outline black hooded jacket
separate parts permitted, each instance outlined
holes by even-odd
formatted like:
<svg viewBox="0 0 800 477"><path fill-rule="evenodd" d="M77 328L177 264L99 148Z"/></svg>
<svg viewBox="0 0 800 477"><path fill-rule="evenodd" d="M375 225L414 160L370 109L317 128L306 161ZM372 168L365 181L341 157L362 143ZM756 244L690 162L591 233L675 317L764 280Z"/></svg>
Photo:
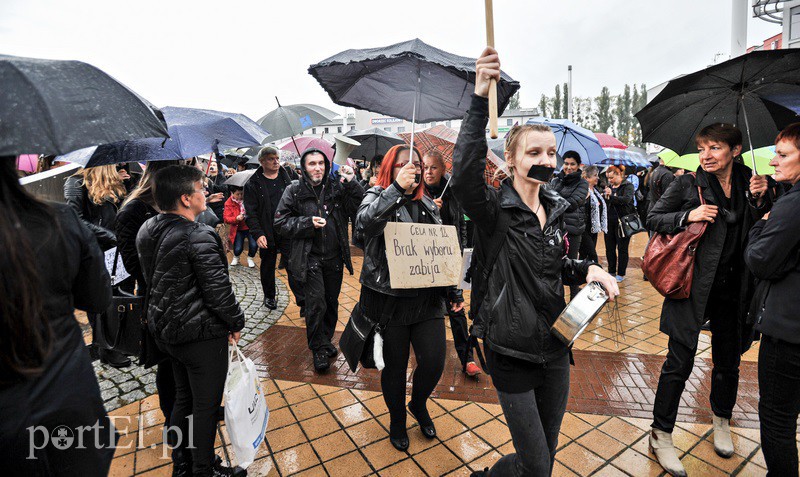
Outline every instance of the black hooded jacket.
<svg viewBox="0 0 800 477"><path fill-rule="evenodd" d="M211 227L185 218L179 215L166 213L150 218L143 224L138 233L136 243L143 274L149 290L147 313L149 330L158 341L169 344L179 344L223 337L244 327L245 317L234 294L229 277L227 262L220 238Z"/></svg>
<svg viewBox="0 0 800 477"><path fill-rule="evenodd" d="M246 212L245 220L252 236L257 240L262 236L266 236L269 248L278 246L280 239L274 225L274 208L278 204L272 204L268 190L268 180L263 173L263 167L258 167L253 175L246 183L244 189L244 204ZM280 167L276 178L282 185L282 191L292 182L284 167Z"/></svg>
<svg viewBox="0 0 800 477"><path fill-rule="evenodd" d="M585 220L583 206L586 202L588 191L588 182L582 178L580 170L570 174L566 174L562 171L550 182L550 187L554 190L569 203L569 206L564 214L565 226L569 235L575 237L580 237L585 230Z"/></svg>
<svg viewBox="0 0 800 477"><path fill-rule="evenodd" d="M351 259L348 226L349 217L354 215L364 195L364 189L354 180L341 183L330 178L330 161L322 151L314 149L305 150L301 157L301 167L304 174L299 180L295 180L286 188L276 211L274 225L279 234L291 241L288 269L295 279L301 283L306 281L309 257L313 256L319 259L339 256L352 276L353 270ZM325 157L325 172L322 183L315 190L305 169L305 158L312 153L319 153ZM326 226L320 229L315 228L311 219L315 216L326 219Z"/></svg>

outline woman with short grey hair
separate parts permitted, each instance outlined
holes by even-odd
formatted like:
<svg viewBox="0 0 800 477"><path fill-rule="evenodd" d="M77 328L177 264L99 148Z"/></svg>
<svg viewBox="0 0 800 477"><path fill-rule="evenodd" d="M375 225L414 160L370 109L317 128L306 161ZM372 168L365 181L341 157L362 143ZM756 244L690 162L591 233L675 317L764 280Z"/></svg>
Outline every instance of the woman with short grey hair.
<svg viewBox="0 0 800 477"><path fill-rule="evenodd" d="M603 196L597 189L599 177L599 169L595 166L589 166L584 169L583 174L584 179L589 183L589 192L584 206L585 220L586 226L582 238L578 258L582 260L587 258L598 263L598 257L596 251L597 239L599 232L607 233L608 229L607 218L607 205Z"/></svg>

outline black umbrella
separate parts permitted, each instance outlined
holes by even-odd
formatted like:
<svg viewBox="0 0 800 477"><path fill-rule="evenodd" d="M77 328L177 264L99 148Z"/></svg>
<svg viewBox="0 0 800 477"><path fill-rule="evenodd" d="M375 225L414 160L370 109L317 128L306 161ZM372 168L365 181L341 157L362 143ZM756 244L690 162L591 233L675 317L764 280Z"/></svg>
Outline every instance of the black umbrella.
<svg viewBox="0 0 800 477"><path fill-rule="evenodd" d="M405 143L402 138L394 134L379 128L372 128L364 130L351 130L344 134L344 135L361 143L360 145L350 152L349 157L356 159L363 158L361 159L370 160L375 156L385 154L392 146Z"/></svg>
<svg viewBox="0 0 800 477"><path fill-rule="evenodd" d="M657 96L635 115L642 127L644 141L666 146L679 154L696 152L694 140L698 132L705 126L716 123L727 123L736 125L746 133L750 149L773 144L776 136L785 126L800 119L797 114L800 109L800 51L790 49L753 52L671 81Z"/></svg>
<svg viewBox="0 0 800 477"><path fill-rule="evenodd" d="M300 104L281 106L276 96L278 108L268 113L257 121L263 128L270 132L270 141L276 141L297 135L310 128L331 122L336 118L337 114L323 107L311 104Z"/></svg>
<svg viewBox="0 0 800 477"><path fill-rule="evenodd" d="M417 39L383 47L359 50L347 50L309 67L309 72L328 93L334 103L366 110L414 122L423 123L461 118L469 106L475 83L475 59L455 55L433 47ZM519 84L503 72L498 87L498 112L502 114L512 95L520 88Z"/></svg>
<svg viewBox="0 0 800 477"><path fill-rule="evenodd" d="M101 70L83 62L48 60L0 55L0 142L0 156L34 153L58 155L91 146L147 137L167 137L166 126L148 102Z"/></svg>

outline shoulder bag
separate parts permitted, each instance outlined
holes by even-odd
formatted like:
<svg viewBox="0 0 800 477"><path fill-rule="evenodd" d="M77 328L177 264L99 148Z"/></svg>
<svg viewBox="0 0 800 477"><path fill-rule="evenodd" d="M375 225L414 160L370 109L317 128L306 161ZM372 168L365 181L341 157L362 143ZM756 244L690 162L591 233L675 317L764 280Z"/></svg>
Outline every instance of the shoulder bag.
<svg viewBox="0 0 800 477"><path fill-rule="evenodd" d="M356 372L359 363L365 368L378 368L374 354L376 334L380 334L386 327L394 309L394 297L388 297L387 301L384 306L381 321L377 322L366 316L360 303L357 303L354 307L349 320L340 338L339 346L352 372Z"/></svg>
<svg viewBox="0 0 800 477"><path fill-rule="evenodd" d="M139 355L141 348L141 342L142 336L141 325L144 314L145 297L141 296L136 296L122 290L118 287L112 287L113 294L111 302L105 312L90 315L90 319L93 330L93 343L101 348L118 351L127 355ZM112 269L112 279L116 275L119 256L119 248L117 248Z"/></svg>

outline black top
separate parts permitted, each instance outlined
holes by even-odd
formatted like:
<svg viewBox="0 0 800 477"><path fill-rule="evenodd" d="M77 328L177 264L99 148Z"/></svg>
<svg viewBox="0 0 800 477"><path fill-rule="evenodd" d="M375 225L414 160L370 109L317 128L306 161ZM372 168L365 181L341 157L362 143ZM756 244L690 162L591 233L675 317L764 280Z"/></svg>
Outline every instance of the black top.
<svg viewBox="0 0 800 477"><path fill-rule="evenodd" d="M266 189L270 199L271 206L270 215L274 216L283 193L283 191L285 188L284 182L278 177L271 179L264 177L265 182L267 186Z"/></svg>
<svg viewBox="0 0 800 477"><path fill-rule="evenodd" d="M338 234L335 219L331 214L333 210L328 210L328 205L323 203L319 209L318 215L327 221L325 225L322 229L314 229L314 236L310 255L315 258L326 260L341 259ZM318 198L324 193L323 184L311 187L315 195ZM318 199L318 202L323 202Z"/></svg>

